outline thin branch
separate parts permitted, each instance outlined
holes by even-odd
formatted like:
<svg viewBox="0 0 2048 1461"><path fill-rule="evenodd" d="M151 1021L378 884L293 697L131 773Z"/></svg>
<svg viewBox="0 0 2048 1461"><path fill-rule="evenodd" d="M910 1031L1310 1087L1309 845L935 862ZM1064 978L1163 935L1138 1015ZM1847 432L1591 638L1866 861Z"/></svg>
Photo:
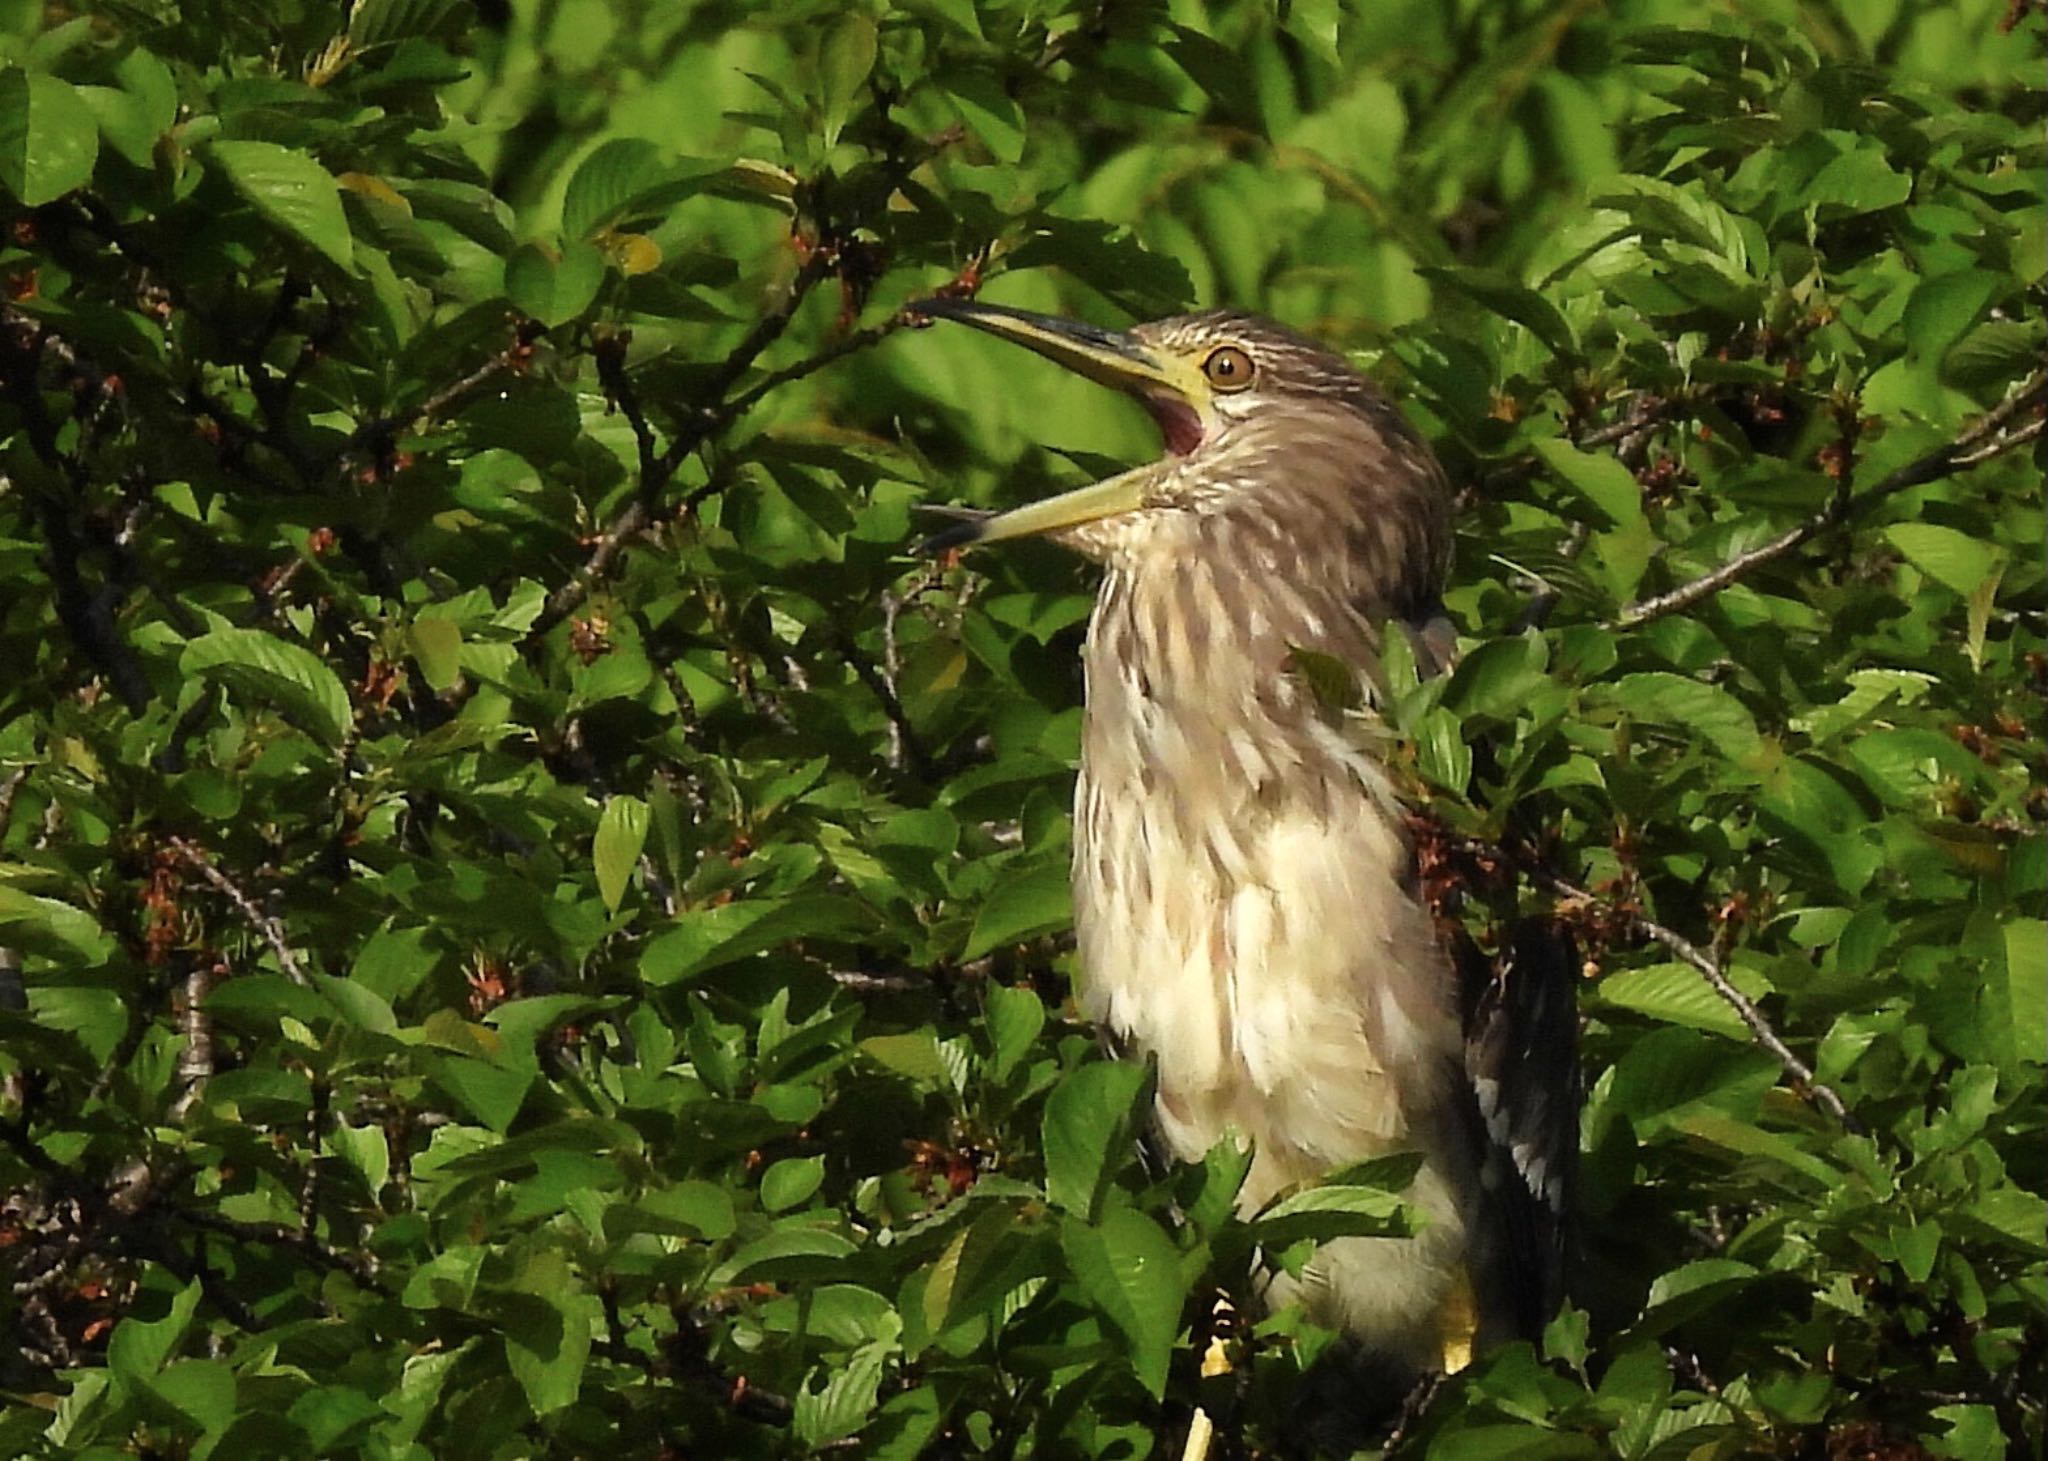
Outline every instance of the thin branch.
<svg viewBox="0 0 2048 1461"><path fill-rule="evenodd" d="M521 321L515 328L515 343L487 359L468 373L431 394L409 410L387 416L358 431L358 437L379 426L395 435L440 418L456 403L502 372L516 368L526 360L533 343L544 331L536 321Z"/></svg>
<svg viewBox="0 0 2048 1461"><path fill-rule="evenodd" d="M928 978L899 974L872 974L854 970L831 969L826 972L837 986L856 994L908 992L932 988Z"/></svg>
<svg viewBox="0 0 2048 1461"><path fill-rule="evenodd" d="M203 850L184 838L173 836L166 841L180 857L234 904L246 920L268 944L283 970L296 983L309 986L311 982L301 961L291 948L279 921L262 910L252 897L214 863Z"/></svg>
<svg viewBox="0 0 2048 1461"><path fill-rule="evenodd" d="M724 396L762 353L783 335L810 291L829 274L833 263L827 250L818 247L807 256L777 304L764 314L715 369L703 393L703 400L713 403L700 409L694 422L679 431L660 461L663 487L686 458L714 433L722 429L737 415Z"/></svg>
<svg viewBox="0 0 2048 1461"><path fill-rule="evenodd" d="M686 458L770 394L886 337L907 323L903 314L851 333L726 399L724 394L786 330L802 301L831 268L824 250L810 255L779 301L722 360L705 386L704 398L715 403L699 408L691 422L676 432L665 452L657 452L655 432L647 419L623 363L623 344L597 350L600 379L633 429L640 463L637 494L601 533L580 571L554 591L526 635L528 644L542 638L579 606L593 587L614 572L622 550L633 539L677 512L689 511L724 488L730 479L716 473L671 510L662 508L661 497Z"/></svg>
<svg viewBox="0 0 2048 1461"><path fill-rule="evenodd" d="M1752 1000L1731 982L1719 962L1682 935L1631 908L1604 903L1592 893L1529 859L1518 859L1532 880L1568 902L1605 907L1640 935L1656 943L1694 969L1743 1022L1755 1044L1775 1057L1792 1080L1797 1094L1822 1109L1851 1131L1863 1135L1867 1130L1832 1088L1818 1081L1812 1068L1793 1052Z"/></svg>
<svg viewBox="0 0 2048 1461"><path fill-rule="evenodd" d="M704 399L714 403L699 408L693 421L675 434L666 453L655 454L653 430L644 417L622 360L614 367L606 365L606 351L597 352L602 379L634 428L641 476L634 497L603 531L580 572L553 592L527 633L526 643L536 643L572 612L587 596L592 586L609 576L625 543L662 520L659 504L666 488L687 457L738 414L723 395L763 351L784 333L807 294L829 271L828 257L819 249L807 258L775 306L762 316L718 366L704 389Z"/></svg>
<svg viewBox="0 0 2048 1461"><path fill-rule="evenodd" d="M1994 408L1950 442L1892 472L1864 493L1838 493L1829 505L1768 542L1738 555L1714 570L1669 591L1628 605L1606 627L1610 629L1628 628L1688 608L1732 585L1758 566L1783 556L1819 534L1841 524L1858 508L1903 491L1941 479L2015 449L2042 435L2043 421L2037 418L2008 433L2003 428L2019 413L2048 399L2048 367L2034 372Z"/></svg>
<svg viewBox="0 0 2048 1461"><path fill-rule="evenodd" d="M2044 427L2048 427L2048 416L2038 416L2028 423L1956 458L1954 464L1958 468L1972 466L2017 448L2042 436Z"/></svg>
<svg viewBox="0 0 2048 1461"><path fill-rule="evenodd" d="M776 389L804 378L849 355L875 344L908 324L908 315L900 313L880 323L849 333L830 343L805 359L765 376L755 384L731 399L721 410L721 426L735 420Z"/></svg>
<svg viewBox="0 0 2048 1461"><path fill-rule="evenodd" d="M902 769L906 759L917 777L925 782L934 779L935 763L908 715L896 690L893 669L876 666L857 646L850 635L841 630L836 636L843 658L880 704L889 722L889 741L888 764L894 769ZM893 630L894 613L885 609Z"/></svg>
<svg viewBox="0 0 2048 1461"><path fill-rule="evenodd" d="M48 1178L64 1178L68 1173L68 1169L47 1154L28 1134L26 1117L19 1120L0 1121L0 1143L8 1147L26 1165Z"/></svg>
<svg viewBox="0 0 2048 1461"><path fill-rule="evenodd" d="M527 632L524 642L534 644L570 615L585 599L593 586L609 577L628 540L655 525L655 515L637 495L598 538L588 558L575 575L556 588Z"/></svg>
<svg viewBox="0 0 2048 1461"><path fill-rule="evenodd" d="M300 1232L280 1225L249 1222L229 1218L213 1213L171 1206L167 1209L171 1216L192 1226L234 1238L238 1241L288 1249L302 1255L318 1266L347 1275L361 1286L389 1297L392 1293L368 1263L322 1243L310 1231Z"/></svg>
<svg viewBox="0 0 2048 1461"><path fill-rule="evenodd" d="M627 349L631 339L629 330L600 335L594 344L593 356L599 378L610 400L627 419L636 440L642 502L659 477L660 459L655 432L647 418L625 364Z"/></svg>

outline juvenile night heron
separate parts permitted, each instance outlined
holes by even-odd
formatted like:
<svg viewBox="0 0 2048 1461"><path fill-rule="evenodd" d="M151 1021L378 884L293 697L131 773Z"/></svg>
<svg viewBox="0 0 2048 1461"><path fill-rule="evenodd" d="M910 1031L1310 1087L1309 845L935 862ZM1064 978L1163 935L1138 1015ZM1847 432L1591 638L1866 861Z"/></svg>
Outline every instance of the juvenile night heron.
<svg viewBox="0 0 2048 1461"><path fill-rule="evenodd" d="M1371 744L1300 671L1305 651L1355 669L1368 715L1378 684L1382 633L1413 632L1422 662L1443 658L1441 631L1430 629L1449 556L1451 494L1432 455L1382 392L1339 357L1266 320L1227 311L1178 316L1120 332L979 303L937 299L914 308L1018 343L1143 402L1164 434L1162 459L1030 506L957 524L931 539L934 550L1042 534L1104 567L1085 649L1086 712L1076 798L1073 885L1084 1007L1123 1052L1157 1058L1156 1131L1174 1157L1197 1160L1226 1135L1254 1145L1240 1207L1251 1212L1285 1188L1361 1160L1404 1149L1424 1158L1408 1198L1429 1220L1409 1239L1337 1239L1321 1248L1300 1279L1272 1278L1268 1301L1302 1300L1316 1321L1345 1332L1388 1378L1459 1368L1479 1345L1538 1330L1561 1297L1564 1207L1578 1123L1568 945L1530 925L1494 966L1445 948L1418 893L1403 807Z"/></svg>

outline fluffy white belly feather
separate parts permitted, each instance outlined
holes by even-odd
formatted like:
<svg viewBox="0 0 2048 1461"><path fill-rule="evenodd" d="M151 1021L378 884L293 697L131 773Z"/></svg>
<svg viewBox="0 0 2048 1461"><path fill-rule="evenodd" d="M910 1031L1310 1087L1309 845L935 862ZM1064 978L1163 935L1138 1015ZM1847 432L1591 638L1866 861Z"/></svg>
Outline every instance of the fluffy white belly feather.
<svg viewBox="0 0 2048 1461"><path fill-rule="evenodd" d="M1428 1222L1416 1238L1339 1240L1322 1248L1298 1284L1280 1275L1268 1298L1284 1303L1297 1289L1317 1320L1422 1367L1437 1364L1447 1305L1454 1304L1465 1248L1465 1214L1456 1194L1470 1189L1458 1130L1444 1128L1461 1047L1451 981L1426 913L1408 895L1400 878L1408 856L1378 769L1331 736L1317 796L1277 806L1225 798L1211 797L1219 781L1234 781L1240 768L1208 769L1200 791L1175 784L1172 771L1203 777L1204 769L1169 752L1126 785L1115 760L1091 766L1076 795L1076 924L1083 972L1082 1005L1134 1055L1156 1055L1159 1083L1155 1111L1163 1143L1177 1159L1197 1160L1226 1135L1255 1146L1254 1162L1238 1206L1249 1214L1282 1189L1338 1167L1398 1150L1420 1150L1426 1163L1408 1196ZM1179 792L1209 809L1237 800L1233 816L1193 815ZM1153 750L1172 749L1168 728L1155 722Z"/></svg>

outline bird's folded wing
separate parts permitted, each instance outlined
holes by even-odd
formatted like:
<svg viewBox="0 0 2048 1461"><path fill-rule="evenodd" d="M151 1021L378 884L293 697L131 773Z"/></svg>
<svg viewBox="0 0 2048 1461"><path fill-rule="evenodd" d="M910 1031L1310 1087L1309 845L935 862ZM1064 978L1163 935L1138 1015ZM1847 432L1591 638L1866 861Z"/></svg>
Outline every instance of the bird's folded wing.
<svg viewBox="0 0 2048 1461"><path fill-rule="evenodd" d="M1572 1256L1571 1214L1575 1198L1581 1093L1574 994L1579 961L1570 935L1553 923L1531 919L1520 922L1495 960L1462 958L1466 1014L1465 1069L1473 1093L1488 1229L1485 1257L1474 1276L1484 1324L1502 1336L1537 1338L1563 1299Z"/></svg>

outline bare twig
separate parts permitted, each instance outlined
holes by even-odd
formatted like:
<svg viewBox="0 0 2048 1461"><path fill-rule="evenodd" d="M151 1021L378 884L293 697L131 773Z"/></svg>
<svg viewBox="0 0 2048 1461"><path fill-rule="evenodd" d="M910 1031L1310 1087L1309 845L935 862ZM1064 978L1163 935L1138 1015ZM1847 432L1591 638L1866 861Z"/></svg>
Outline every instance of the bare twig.
<svg viewBox="0 0 2048 1461"><path fill-rule="evenodd" d="M630 331L618 331L599 336L594 345L593 356L599 378L609 399L626 418L635 437L639 469L641 500L646 504L649 491L657 493L665 481L660 472L660 456L656 434L646 415L625 364L627 349L631 340Z"/></svg>
<svg viewBox="0 0 2048 1461"><path fill-rule="evenodd" d="M296 983L309 986L311 982L302 963L287 941L284 929L278 920L263 911L253 898L211 860L204 851L184 838L173 836L166 840L180 857L234 904L246 920L268 944L282 969Z"/></svg>
<svg viewBox="0 0 2048 1461"><path fill-rule="evenodd" d="M343 464L353 455L366 450L383 451L396 437L413 428L440 418L453 406L500 373L517 368L530 356L533 344L545 330L538 322L523 319L514 328L514 342L486 359L464 375L434 391L413 406L385 414L358 426L336 458L336 465Z"/></svg>
<svg viewBox="0 0 2048 1461"><path fill-rule="evenodd" d="M837 635L842 655L858 677L880 703L889 722L888 764L895 769L902 769L907 759L912 770L922 780L934 779L934 761L909 717L896 690L894 669L887 662L879 668L857 646L850 635L842 631ZM893 630L894 609L885 608Z"/></svg>
<svg viewBox="0 0 2048 1461"><path fill-rule="evenodd" d="M838 360L875 344L906 325L907 315L900 313L880 323L846 334L802 360L765 376L746 390L733 397L721 410L721 424L729 424L775 390L813 374Z"/></svg>
<svg viewBox="0 0 2048 1461"><path fill-rule="evenodd" d="M835 984L856 994L906 992L931 988L927 978L902 974L872 974L855 970L831 969L828 974Z"/></svg>
<svg viewBox="0 0 2048 1461"><path fill-rule="evenodd" d="M1750 1033L1753 1042L1776 1058L1793 1082L1795 1092L1836 1119L1847 1129L1860 1135L1867 1130L1832 1088L1818 1081L1812 1068L1793 1052L1751 999L1732 983L1719 962L1679 933L1651 919L1636 909L1604 902L1589 891L1552 872L1529 858L1518 859L1533 881L1569 902L1603 907L1640 935L1658 944L1695 970L1716 994L1734 1010Z"/></svg>
<svg viewBox="0 0 2048 1461"><path fill-rule="evenodd" d="M829 258L822 250L811 253L778 300L719 364L704 388L705 405L673 436L665 452L656 453L654 431L643 413L623 363L623 344L597 352L602 379L635 431L640 473L635 495L599 536L591 554L577 574L554 591L527 632L526 643L535 643L565 619L587 596L592 586L610 575L625 544L666 518L660 506L666 488L689 455L732 421L746 407L724 399L725 393L787 328L804 299L829 270ZM718 482L716 476L685 505L692 505Z"/></svg>
<svg viewBox="0 0 2048 1461"><path fill-rule="evenodd" d="M525 643L532 644L541 639L580 605L594 586L610 576L617 558L629 540L655 526L655 516L637 496L613 521L598 538L582 568L553 592L525 636Z"/></svg>
<svg viewBox="0 0 2048 1461"><path fill-rule="evenodd" d="M1905 490L1939 480L2021 446L2042 434L2043 422L2037 418L2009 432L2003 429L2017 414L2048 399L2048 367L2029 376L1998 405L1948 443L1898 469L1861 494L1838 493L1829 505L1762 545L1737 555L1716 569L1667 592L1627 605L1606 628L1627 628L1686 609L1732 585L1755 568L1787 554L1814 537L1846 521L1855 509Z"/></svg>

